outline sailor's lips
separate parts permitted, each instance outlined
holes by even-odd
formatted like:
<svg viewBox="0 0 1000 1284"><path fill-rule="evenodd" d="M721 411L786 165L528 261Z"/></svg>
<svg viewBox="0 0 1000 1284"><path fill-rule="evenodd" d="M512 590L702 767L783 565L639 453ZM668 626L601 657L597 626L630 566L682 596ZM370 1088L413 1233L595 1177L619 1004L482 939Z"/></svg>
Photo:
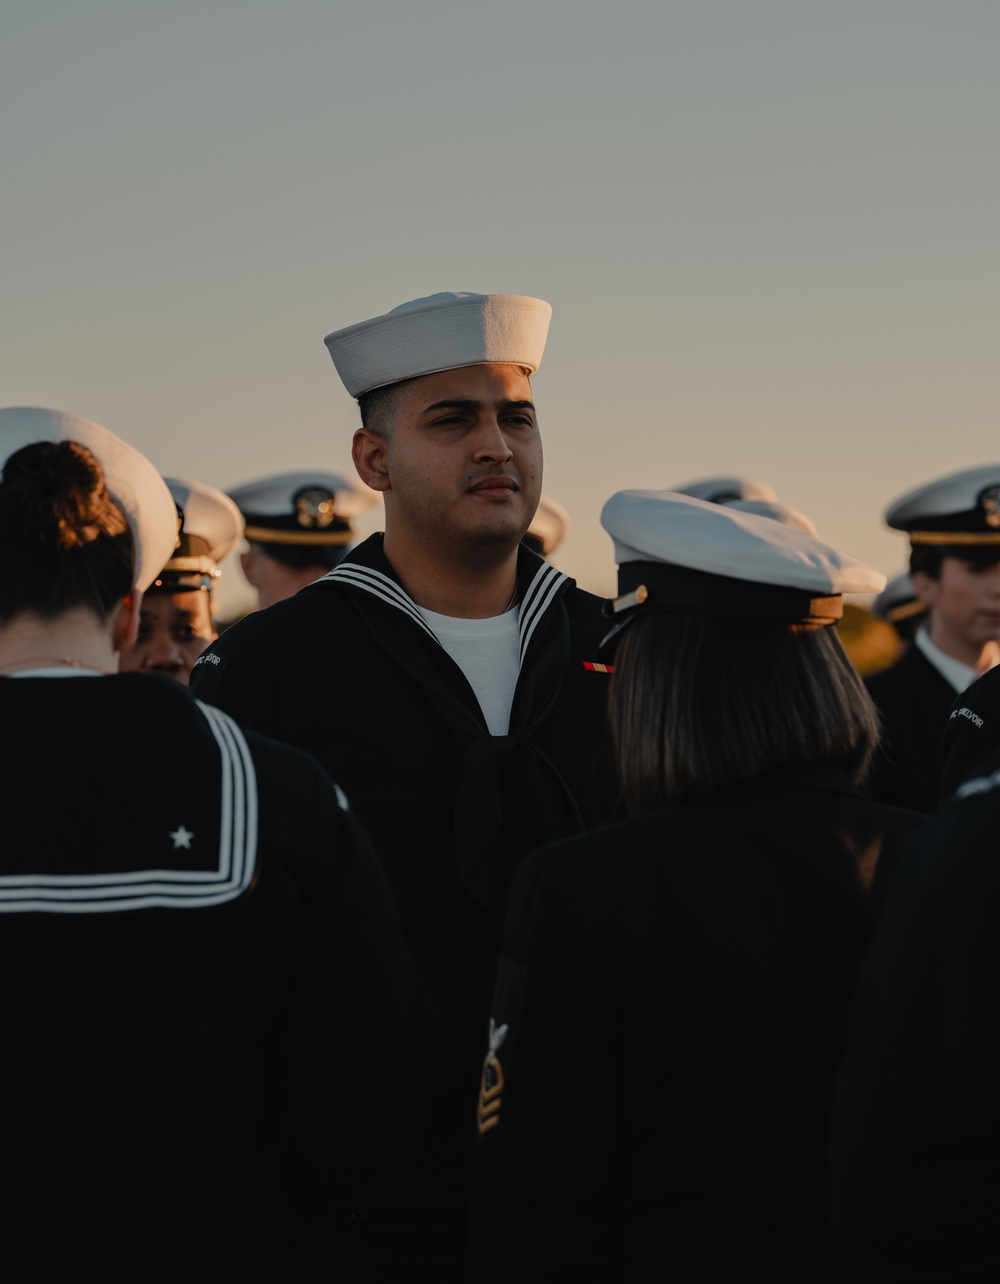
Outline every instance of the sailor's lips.
<svg viewBox="0 0 1000 1284"><path fill-rule="evenodd" d="M515 493L519 489L518 484L514 479L508 476L493 476L481 479L469 487L469 493L478 496L489 498L506 498Z"/></svg>

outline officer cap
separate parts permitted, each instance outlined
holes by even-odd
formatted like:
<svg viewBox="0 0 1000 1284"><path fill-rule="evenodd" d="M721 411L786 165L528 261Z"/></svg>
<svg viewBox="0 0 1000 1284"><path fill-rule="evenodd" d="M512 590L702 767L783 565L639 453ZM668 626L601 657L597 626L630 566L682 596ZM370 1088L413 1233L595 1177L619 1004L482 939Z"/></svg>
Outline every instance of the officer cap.
<svg viewBox="0 0 1000 1284"><path fill-rule="evenodd" d="M443 292L402 304L386 314L331 333L324 339L338 372L350 395L356 398L373 389L423 375L470 365L501 363L522 366L534 374L541 362L551 315L551 305L536 298L514 295L485 295L463 292Z"/></svg>
<svg viewBox="0 0 1000 1284"><path fill-rule="evenodd" d="M127 443L97 423L69 414L47 409L18 407L0 409L0 469L4 466L11 455L26 446L39 442L75 441L87 447L101 464L108 492L129 523L135 547L136 566L134 576L136 588L147 589L177 542L177 518L174 502L162 478L150 461Z"/></svg>
<svg viewBox="0 0 1000 1284"><path fill-rule="evenodd" d="M241 511L246 523L244 536L252 542L300 546L337 546L349 544L352 538L351 519L377 502L375 494L362 489L344 476L328 472L306 471L269 476L233 489L228 493Z"/></svg>
<svg viewBox="0 0 1000 1284"><path fill-rule="evenodd" d="M831 625L843 615L842 594L875 592L885 585L885 575L849 555L839 552L807 532L765 517L671 492L631 490L615 494L604 507L600 520L614 541L619 570L619 596L612 606L615 615L636 609L669 613L771 619L814 626Z"/></svg>
<svg viewBox="0 0 1000 1284"><path fill-rule="evenodd" d="M782 524L805 532L814 536L818 534L814 525L808 517L793 507L774 501L742 499L728 500L721 501L725 507L769 518Z"/></svg>
<svg viewBox="0 0 1000 1284"><path fill-rule="evenodd" d="M926 614L929 608L920 599L914 591L909 572L903 572L891 578L872 603L872 613L877 617L890 623L895 624L922 614Z"/></svg>
<svg viewBox="0 0 1000 1284"><path fill-rule="evenodd" d="M764 483L749 479L730 476L703 478L674 488L673 493L687 495L710 503L726 503L734 501L758 501L773 502L777 500L777 495L772 488Z"/></svg>
<svg viewBox="0 0 1000 1284"><path fill-rule="evenodd" d="M891 505L884 516L887 525L908 534L912 546L933 547L946 554L969 560L1000 560L1000 464L993 464L953 473L907 492Z"/></svg>
<svg viewBox="0 0 1000 1284"><path fill-rule="evenodd" d="M235 503L221 491L197 482L181 479L165 478L175 504L179 531L175 550L147 591L157 592L211 591L212 581L221 575L218 563L235 548L243 533L243 519Z"/></svg>

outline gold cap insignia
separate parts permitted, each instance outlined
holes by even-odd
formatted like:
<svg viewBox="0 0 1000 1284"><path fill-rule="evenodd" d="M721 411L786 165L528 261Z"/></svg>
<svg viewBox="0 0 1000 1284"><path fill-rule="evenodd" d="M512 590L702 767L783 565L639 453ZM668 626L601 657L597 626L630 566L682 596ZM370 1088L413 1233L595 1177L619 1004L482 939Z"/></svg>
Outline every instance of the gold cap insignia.
<svg viewBox="0 0 1000 1284"><path fill-rule="evenodd" d="M318 487L310 487L298 492L295 497L296 520L299 526L306 529L323 529L331 525L335 518L335 497L332 491Z"/></svg>

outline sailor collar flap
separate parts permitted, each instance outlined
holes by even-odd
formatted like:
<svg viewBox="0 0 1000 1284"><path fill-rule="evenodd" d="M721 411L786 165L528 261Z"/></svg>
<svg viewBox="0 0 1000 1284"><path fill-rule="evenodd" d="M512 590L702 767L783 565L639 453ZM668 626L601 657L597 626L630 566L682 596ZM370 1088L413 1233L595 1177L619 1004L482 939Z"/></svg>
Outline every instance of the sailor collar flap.
<svg viewBox="0 0 1000 1284"><path fill-rule="evenodd" d="M530 800L539 824L539 842L554 839L584 829L576 803L558 769L533 741L534 734L554 707L569 665L570 627L561 599L574 582L525 548L519 550L517 571L519 594L519 674L508 735L496 738L487 731L472 689L393 575L382 551L381 535L371 537L314 586L348 589L379 646L418 683L463 749L463 770L454 805L454 831L459 879L466 891L489 910L498 905L497 854L513 841L505 831L505 807L500 784L498 758L515 759L523 800ZM395 610L414 627L394 630L385 627L384 608ZM455 682L443 682L441 661L455 674ZM426 647L413 645L418 635L426 639Z"/></svg>
<svg viewBox="0 0 1000 1284"><path fill-rule="evenodd" d="M416 605L399 583L383 553L381 535L374 535L355 549L320 581L363 591L384 603L397 609L438 646L440 642L425 622ZM523 547L518 550L517 576L520 601L518 616L519 642L519 661L522 666L538 627L549 611L573 583L571 579Z"/></svg>

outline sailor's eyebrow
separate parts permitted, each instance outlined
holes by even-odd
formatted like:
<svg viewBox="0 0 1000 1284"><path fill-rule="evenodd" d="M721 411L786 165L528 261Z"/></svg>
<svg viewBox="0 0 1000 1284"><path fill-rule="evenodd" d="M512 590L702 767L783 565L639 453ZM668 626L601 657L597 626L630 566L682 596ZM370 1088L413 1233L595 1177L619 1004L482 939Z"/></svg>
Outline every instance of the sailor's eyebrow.
<svg viewBox="0 0 1000 1284"><path fill-rule="evenodd" d="M475 409L484 403L472 398L450 398L436 402L424 407L422 413L429 413L437 410L450 408L455 409ZM527 400L502 400L496 403L497 408L502 410L519 409L535 410L534 402Z"/></svg>

